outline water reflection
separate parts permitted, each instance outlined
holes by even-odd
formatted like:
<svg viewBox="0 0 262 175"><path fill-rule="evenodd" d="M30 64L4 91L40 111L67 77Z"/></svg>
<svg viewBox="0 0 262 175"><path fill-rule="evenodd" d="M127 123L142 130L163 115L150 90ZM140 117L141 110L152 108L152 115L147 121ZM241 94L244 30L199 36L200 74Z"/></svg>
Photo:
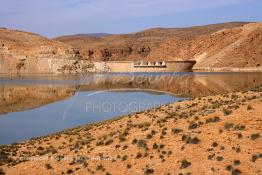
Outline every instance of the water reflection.
<svg viewBox="0 0 262 175"><path fill-rule="evenodd" d="M26 110L34 108L58 101L64 100L75 95L76 92L83 91L119 91L119 92L141 90L156 94L160 92L165 92L178 97L194 97L205 96L244 90L261 85L262 85L262 73L185 73L173 74L149 73L147 74L91 74L83 76L73 76L61 77L57 76L13 77L0 77L0 114Z"/></svg>
<svg viewBox="0 0 262 175"><path fill-rule="evenodd" d="M184 98L212 95L243 90L262 85L262 73L180 73L176 74L164 73L151 73L143 74L90 74L83 76L68 76L64 77L58 76L50 76L0 77L0 144L6 144L56 132L64 129L86 124L91 122L95 122L122 115L151 108L171 102L175 102Z"/></svg>

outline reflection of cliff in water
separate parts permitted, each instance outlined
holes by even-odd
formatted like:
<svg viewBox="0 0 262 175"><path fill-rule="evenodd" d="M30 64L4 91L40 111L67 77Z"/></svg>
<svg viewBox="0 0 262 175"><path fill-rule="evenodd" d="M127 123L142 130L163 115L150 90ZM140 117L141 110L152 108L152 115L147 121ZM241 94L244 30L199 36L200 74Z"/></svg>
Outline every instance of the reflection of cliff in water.
<svg viewBox="0 0 262 175"><path fill-rule="evenodd" d="M0 114L5 114L5 113L21 111L35 108L48 104L58 101L63 100L71 96L75 93L75 88L71 86L64 86L42 85L31 85L27 86L17 85L10 85L6 86L0 86L0 92L1 90L0 99Z"/></svg>
<svg viewBox="0 0 262 175"><path fill-rule="evenodd" d="M81 91L96 90L119 89L130 89L153 90L161 92L163 91L174 95L186 97L195 97L213 95L232 92L237 91L241 91L252 88L257 86L262 85L262 73L233 73L231 74L199 74L179 75L175 76L169 75L161 75L139 76L124 75L120 76L104 75L96 75L88 77L84 82L81 82L80 89Z"/></svg>
<svg viewBox="0 0 262 175"><path fill-rule="evenodd" d="M76 91L88 91L107 90L122 93L134 91L145 91L143 92L159 95L164 94L161 92L166 92L181 97L195 97L212 95L244 90L262 85L262 74L258 73L241 73L235 74L205 74L171 75L145 75L147 76L139 75L134 76L123 74L124 75L116 74L92 74L87 76L82 79L78 77L61 77L59 78L55 77L54 82L45 83L45 81L41 81L41 84L37 83L32 83L34 79L33 77L29 84L8 84L4 83L0 84L0 114L4 114L6 113L26 110L35 108L55 102L63 100L74 95ZM60 79L63 83L53 83L59 81Z"/></svg>

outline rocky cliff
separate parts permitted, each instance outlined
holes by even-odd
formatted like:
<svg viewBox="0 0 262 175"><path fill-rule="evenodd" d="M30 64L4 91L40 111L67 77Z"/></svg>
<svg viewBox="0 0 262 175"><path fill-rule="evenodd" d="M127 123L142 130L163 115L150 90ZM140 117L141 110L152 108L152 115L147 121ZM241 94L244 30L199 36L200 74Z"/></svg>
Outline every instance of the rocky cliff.
<svg viewBox="0 0 262 175"><path fill-rule="evenodd" d="M160 45L159 48L150 53L147 59L155 59L162 58L166 60L196 60L197 63L193 69L219 70L237 70L235 71L244 70L262 70L262 23L251 23L240 27L236 27L231 29L224 29L207 35L203 35L199 37L192 38L188 37L174 37Z"/></svg>
<svg viewBox="0 0 262 175"><path fill-rule="evenodd" d="M136 33L104 36L99 37L86 35L76 35L59 37L51 40L36 34L0 28L0 73L80 73L94 71L106 71L102 65L97 65L92 62L96 61L145 60L149 61L162 60L166 61L181 60L196 60L197 62L193 69L210 70L251 71L262 71L262 23L228 23L186 28L159 28L151 29Z"/></svg>
<svg viewBox="0 0 262 175"><path fill-rule="evenodd" d="M78 51L71 46L55 41L46 38L36 34L2 28L0 28L0 73L59 73L68 72L73 73L89 71L92 66L90 62L82 60L80 55Z"/></svg>
<svg viewBox="0 0 262 175"><path fill-rule="evenodd" d="M63 100L74 95L76 90L77 89L73 86L53 85L33 85L29 86L19 85L0 85L0 92L1 90L0 99L0 115L9 113L10 112L14 112L27 110L37 108L37 107L46 105L57 101Z"/></svg>
<svg viewBox="0 0 262 175"><path fill-rule="evenodd" d="M191 38L189 39L197 38L201 36L209 36L213 33L222 30L226 29L230 29L244 25L248 23L225 23L223 24L218 24L186 28L159 28L151 29L136 33L118 35L114 35L103 37L96 37L79 35L65 36L55 38L55 40L63 42L72 46L80 50L80 55L84 58L88 60L101 60L105 61L122 60L139 60L150 59L148 60L157 59L164 59L165 53L161 55L155 55L158 57L156 58L151 54L159 50L160 45L166 42L171 38Z"/></svg>

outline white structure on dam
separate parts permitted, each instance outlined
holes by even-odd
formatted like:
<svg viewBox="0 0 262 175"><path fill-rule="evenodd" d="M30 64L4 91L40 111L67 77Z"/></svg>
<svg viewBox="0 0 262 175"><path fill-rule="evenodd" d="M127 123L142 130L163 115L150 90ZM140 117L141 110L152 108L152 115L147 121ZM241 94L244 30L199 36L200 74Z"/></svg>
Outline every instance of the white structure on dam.
<svg viewBox="0 0 262 175"><path fill-rule="evenodd" d="M196 61L148 61L135 61L137 62L129 61L110 61L106 62L98 62L95 64L100 65L102 64L106 68L108 72L183 72L192 71L193 66L195 65Z"/></svg>

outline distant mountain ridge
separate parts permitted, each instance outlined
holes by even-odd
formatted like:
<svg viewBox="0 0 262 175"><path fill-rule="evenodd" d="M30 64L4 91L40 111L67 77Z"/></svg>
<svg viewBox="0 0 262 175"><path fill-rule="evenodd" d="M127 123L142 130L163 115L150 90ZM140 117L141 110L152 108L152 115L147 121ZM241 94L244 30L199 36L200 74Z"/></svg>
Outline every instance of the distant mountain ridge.
<svg viewBox="0 0 262 175"><path fill-rule="evenodd" d="M113 35L114 34L104 33L89 33L85 34L81 34L67 35L59 36L54 38L54 39L68 37L73 38L74 37L78 38L79 37L91 37L100 38Z"/></svg>
<svg viewBox="0 0 262 175"><path fill-rule="evenodd" d="M194 60L198 63L194 67L194 69L209 70L233 70L241 71L243 70L262 71L262 23L234 22L226 23L190 27L186 28L154 28L135 33L125 34L114 34L114 35L102 33L92 34L79 34L67 36L63 36L52 39L48 39L37 34L2 28L0 30L0 72L27 73L36 72L75 72L88 71L90 66L86 64L82 64L82 62L105 61L136 61L140 60L149 61L163 61Z"/></svg>

